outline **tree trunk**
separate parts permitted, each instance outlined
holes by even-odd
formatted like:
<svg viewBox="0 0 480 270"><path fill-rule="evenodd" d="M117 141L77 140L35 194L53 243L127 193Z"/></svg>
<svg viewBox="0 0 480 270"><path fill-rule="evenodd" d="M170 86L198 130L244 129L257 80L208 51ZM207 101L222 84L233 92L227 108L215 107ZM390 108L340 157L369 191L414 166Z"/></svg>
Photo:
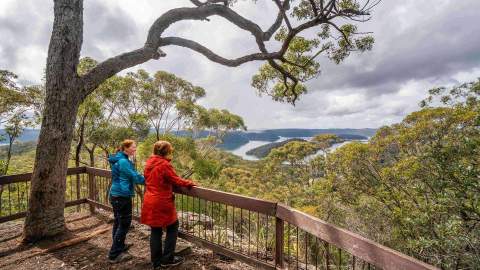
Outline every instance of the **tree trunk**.
<svg viewBox="0 0 480 270"><path fill-rule="evenodd" d="M89 154L90 166L91 167L95 167L95 159L94 152L95 154L96 145L93 145L91 149L85 146L85 148Z"/></svg>
<svg viewBox="0 0 480 270"><path fill-rule="evenodd" d="M81 152L84 142L85 118L87 117L88 113L88 111L81 116L81 119L78 134L78 142L76 146L75 153L75 166L78 167L80 166Z"/></svg>
<svg viewBox="0 0 480 270"><path fill-rule="evenodd" d="M16 137L9 136L9 144L7 152L7 157L4 169L4 174L7 175L8 173L9 164L11 159L11 154L13 145L15 138Z"/></svg>
<svg viewBox="0 0 480 270"><path fill-rule="evenodd" d="M2 198L1 200L3 193L3 185L0 185L0 216L2 216Z"/></svg>
<svg viewBox="0 0 480 270"><path fill-rule="evenodd" d="M80 167L81 157L81 151L84 144L84 137L85 123L85 119L88 115L88 109L81 117L80 125L79 127L78 142L76 146L75 153L75 167ZM74 199L80 199L80 193L81 181L80 174L76 174L76 198ZM81 209L80 205L77 205L77 211L78 213Z"/></svg>
<svg viewBox="0 0 480 270"><path fill-rule="evenodd" d="M46 97L41 130L37 147L32 179L31 194L29 200L29 206L24 227L24 241L29 242L34 241L61 233L65 231L64 210L65 202L66 174L68 165L70 145L72 141L75 119L81 99L82 84L77 75L76 70L78 63L82 41L83 21L83 0L54 0L54 25L49 47L46 72Z"/></svg>

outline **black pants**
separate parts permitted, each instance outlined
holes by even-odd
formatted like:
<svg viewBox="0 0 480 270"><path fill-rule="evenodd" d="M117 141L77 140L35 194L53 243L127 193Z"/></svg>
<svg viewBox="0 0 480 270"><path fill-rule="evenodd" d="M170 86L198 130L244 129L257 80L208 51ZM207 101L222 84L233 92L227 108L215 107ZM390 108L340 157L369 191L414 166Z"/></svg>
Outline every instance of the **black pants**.
<svg viewBox="0 0 480 270"><path fill-rule="evenodd" d="M150 247L151 253L151 260L154 267L156 267L163 263L171 262L173 260L176 243L178 235L178 230L179 224L178 219L176 222L166 227L166 231L165 246L162 254L162 239L163 229L161 228L151 227Z"/></svg>
<svg viewBox="0 0 480 270"><path fill-rule="evenodd" d="M116 258L123 251L125 247L125 239L130 227L132 218L132 199L129 197L116 197L112 196L110 199L111 204L113 208L114 216L114 221L112 233L112 245L109 254L109 258L112 259Z"/></svg>

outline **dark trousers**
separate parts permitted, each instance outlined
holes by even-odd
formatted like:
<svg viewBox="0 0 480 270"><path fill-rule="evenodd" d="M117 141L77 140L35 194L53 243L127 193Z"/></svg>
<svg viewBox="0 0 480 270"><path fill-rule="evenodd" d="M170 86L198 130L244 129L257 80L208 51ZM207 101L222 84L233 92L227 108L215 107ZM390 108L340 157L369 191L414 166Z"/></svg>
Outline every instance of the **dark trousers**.
<svg viewBox="0 0 480 270"><path fill-rule="evenodd" d="M151 260L154 267L156 267L163 263L171 262L174 257L175 248L178 235L179 222L178 221L166 227L166 231L165 246L162 253L162 237L163 231L162 227L151 227L150 245L151 255Z"/></svg>
<svg viewBox="0 0 480 270"><path fill-rule="evenodd" d="M132 199L129 197L117 197L113 196L109 198L113 208L114 216L114 221L112 233L112 245L109 254L109 258L112 259L116 258L123 251L125 247L125 239L130 227L132 218Z"/></svg>

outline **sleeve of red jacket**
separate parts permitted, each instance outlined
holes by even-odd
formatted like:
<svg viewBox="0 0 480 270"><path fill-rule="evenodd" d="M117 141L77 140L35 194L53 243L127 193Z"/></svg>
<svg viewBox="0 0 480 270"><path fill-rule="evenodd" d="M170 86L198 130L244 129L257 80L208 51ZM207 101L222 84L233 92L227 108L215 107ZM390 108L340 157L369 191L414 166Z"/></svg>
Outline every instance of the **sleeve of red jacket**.
<svg viewBox="0 0 480 270"><path fill-rule="evenodd" d="M165 171L165 176L166 180L171 182L173 184L178 186L182 186L186 187L191 186L193 185L193 181L189 180L183 179L177 175L172 165L171 164L167 164Z"/></svg>

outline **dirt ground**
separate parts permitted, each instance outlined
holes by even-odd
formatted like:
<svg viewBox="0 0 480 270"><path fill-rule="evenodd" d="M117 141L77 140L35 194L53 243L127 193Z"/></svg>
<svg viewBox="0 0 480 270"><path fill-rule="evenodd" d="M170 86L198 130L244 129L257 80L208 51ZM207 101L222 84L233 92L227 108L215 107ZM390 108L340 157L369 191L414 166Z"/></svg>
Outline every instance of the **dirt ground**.
<svg viewBox="0 0 480 270"><path fill-rule="evenodd" d="M68 233L59 237L32 245L24 245L20 243L23 221L14 221L0 224L0 269L10 269L14 270L27 269L37 270L46 269L152 269L149 259L150 255L149 248L149 232L147 228L135 222L127 237L127 243L133 243L129 253L134 257L130 260L119 264L110 264L107 259L107 254L111 244L111 219L106 215L99 214L92 216L86 212L66 214ZM191 247L191 253L185 256L185 262L181 265L169 269L237 269L246 270L255 269L247 265L212 253L212 251L197 247L189 243L179 239L178 248ZM51 249L60 243L72 239L76 239L90 235L95 232L99 233L88 240L74 245L61 248L52 251Z"/></svg>

